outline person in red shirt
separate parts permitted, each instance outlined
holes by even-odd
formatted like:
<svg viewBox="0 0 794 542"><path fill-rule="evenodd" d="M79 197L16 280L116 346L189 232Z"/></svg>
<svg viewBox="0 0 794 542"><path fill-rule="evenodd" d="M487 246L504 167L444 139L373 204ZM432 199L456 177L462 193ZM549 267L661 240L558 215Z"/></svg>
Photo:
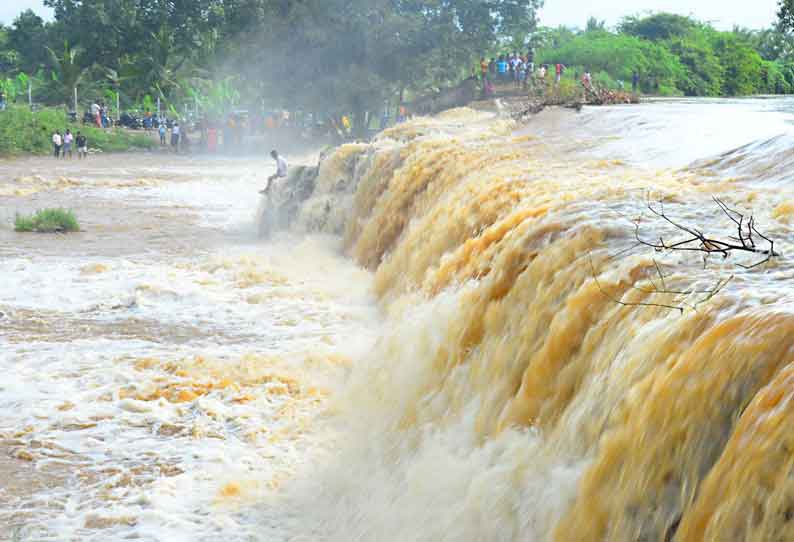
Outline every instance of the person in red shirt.
<svg viewBox="0 0 794 542"><path fill-rule="evenodd" d="M218 142L218 134L216 128L213 123L207 130L207 148L208 152L213 153L217 152Z"/></svg>
<svg viewBox="0 0 794 542"><path fill-rule="evenodd" d="M560 63L557 63L555 67L556 77L556 81L558 84L561 80L562 75L565 69L564 65Z"/></svg>

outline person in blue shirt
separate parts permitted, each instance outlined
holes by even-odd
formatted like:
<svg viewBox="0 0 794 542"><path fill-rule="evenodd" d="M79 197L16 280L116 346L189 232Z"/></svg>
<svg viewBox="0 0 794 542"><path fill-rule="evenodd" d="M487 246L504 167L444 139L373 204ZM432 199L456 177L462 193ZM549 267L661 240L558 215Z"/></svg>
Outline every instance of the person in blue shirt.
<svg viewBox="0 0 794 542"><path fill-rule="evenodd" d="M508 68L508 63L504 56L500 56L497 65L497 73L500 80L504 80L507 78Z"/></svg>

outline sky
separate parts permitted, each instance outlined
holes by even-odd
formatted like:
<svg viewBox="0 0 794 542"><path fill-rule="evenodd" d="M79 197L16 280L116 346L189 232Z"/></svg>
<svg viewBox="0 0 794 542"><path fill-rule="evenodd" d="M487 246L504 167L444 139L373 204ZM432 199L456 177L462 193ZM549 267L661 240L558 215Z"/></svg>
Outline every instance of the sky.
<svg viewBox="0 0 794 542"><path fill-rule="evenodd" d="M52 11L48 8L44 8L42 0L0 0L0 23L7 24L11 24L18 14L28 8L32 9L41 16L48 19L51 18Z"/></svg>
<svg viewBox="0 0 794 542"><path fill-rule="evenodd" d="M687 15L692 15L699 19L709 21L719 29L729 29L736 25L751 28L761 28L769 26L776 18L777 0L757 0L750 2L743 0L666 0L662 2L656 0L546 0L546 5L540 13L541 24L547 26L557 26L561 24L583 28L590 15L606 21L609 26L614 26L623 16L661 10ZM10 24L23 9L31 8L45 18L51 17L51 10L43 6L42 0L0 0L0 23Z"/></svg>
<svg viewBox="0 0 794 542"><path fill-rule="evenodd" d="M545 0L546 6L540 12L540 23L545 26L554 26L563 25L584 28L589 17L593 16L600 20L605 20L608 26L614 26L623 16L646 13L653 11L663 11L687 15L692 15L698 19L710 22L718 29L729 30L735 25L755 29L767 27L776 20L777 0L755 0L751 2L743 0L666 0L662 2L656 0Z"/></svg>

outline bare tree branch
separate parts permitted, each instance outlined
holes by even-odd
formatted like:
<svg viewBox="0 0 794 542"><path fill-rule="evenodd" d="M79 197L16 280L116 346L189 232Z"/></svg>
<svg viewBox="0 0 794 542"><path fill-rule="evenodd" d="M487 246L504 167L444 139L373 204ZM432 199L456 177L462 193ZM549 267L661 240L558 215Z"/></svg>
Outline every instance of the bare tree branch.
<svg viewBox="0 0 794 542"><path fill-rule="evenodd" d="M653 260L655 269L663 286L660 290L652 279L648 279L654 287L650 289L640 288L632 284L631 288L647 295L661 295L685 297L693 295L704 295L693 303L684 302L679 305L661 302L627 302L617 298L606 291L598 278L591 254L588 254L593 279L602 294L612 302L625 307L652 307L676 310L683 314L687 307L697 311L698 307L714 298L720 292L733 280L734 276L732 275L726 279L721 279L710 290L671 290L667 288L663 273L657 261Z"/></svg>
<svg viewBox="0 0 794 542"><path fill-rule="evenodd" d="M646 195L646 206L653 216L677 230L685 234L683 238L669 241L661 234L655 242L642 236L643 214L633 219L614 209L615 213L634 224L636 243L607 257L607 261L611 261L639 247L648 247L659 253L680 252L702 253L704 269L708 266L709 256L720 254L724 260L735 253L746 253L760 255L764 258L750 265L736 263L739 267L749 270L764 264L781 255L775 249L774 241L759 230L755 217L746 215L730 207L721 198L712 198L719 209L735 226L736 235L721 237L709 236L698 228L671 218L666 212L663 198L655 206ZM699 306L711 300L729 285L735 276L717 280L709 289L682 288L672 290L668 285L662 266L656 258L652 260L656 277L646 276L651 287L644 287L633 284L629 287L644 294L654 301L628 302L608 292L598 278L592 255L589 253L589 262L593 279L602 294L611 301L624 307L652 307L676 310L683 314L687 307L697 311ZM657 302L658 296L666 296Z"/></svg>
<svg viewBox="0 0 794 542"><path fill-rule="evenodd" d="M589 254L589 261L593 278L600 291L606 298L615 303L625 307L650 307L663 308L673 310L678 310L682 315L685 309L684 307L660 303L647 303L643 302L637 303L628 303L616 298L608 293L603 287L598 279L592 259L592 254Z"/></svg>
<svg viewBox="0 0 794 542"><path fill-rule="evenodd" d="M698 229L681 223L671 218L666 214L663 201L659 202L658 209L648 200L647 207L652 214L687 235L684 239L673 242L669 242L660 236L657 241L651 241L644 238L641 234L641 219L635 220L635 237L638 242L659 252L673 251L700 252L704 254L704 258L714 254L720 255L726 260L733 252L744 252L762 255L764 259L749 266L738 264L741 268L750 269L768 262L771 258L781 256L775 250L774 241L762 233L757 227L757 222L753 216L747 217L741 213L729 207L720 198L713 197L714 201L725 216L729 218L736 226L738 237L729 236L723 239L708 236ZM759 247L756 242L756 238L760 238L767 246Z"/></svg>

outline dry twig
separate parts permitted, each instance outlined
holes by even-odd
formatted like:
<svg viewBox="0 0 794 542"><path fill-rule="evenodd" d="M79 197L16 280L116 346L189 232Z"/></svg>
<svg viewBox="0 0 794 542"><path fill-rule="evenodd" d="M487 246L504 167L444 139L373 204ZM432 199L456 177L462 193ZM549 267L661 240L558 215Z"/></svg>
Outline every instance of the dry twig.
<svg viewBox="0 0 794 542"><path fill-rule="evenodd" d="M722 255L723 259L727 259L733 252L743 252L761 255L763 259L751 265L736 264L745 269L750 269L765 264L772 258L781 255L775 251L774 241L758 230L757 223L753 216L747 217L741 213L729 207L719 198L712 198L720 209L737 227L738 237L731 236L721 239L708 236L697 228L683 224L672 219L665 213L663 201L659 201L658 209L648 200L647 206L651 213L687 235L683 240L668 243L661 235L657 241L650 241L643 238L640 231L641 219L635 220L635 237L640 244L650 247L658 252L669 251L686 251L703 253L705 258L715 254Z"/></svg>
<svg viewBox="0 0 794 542"><path fill-rule="evenodd" d="M672 290L667 287L664 275L658 262L653 260L655 270L661 284L661 289L649 276L649 280L653 287L652 289L642 288L632 285L631 289L650 295L660 295L686 297L693 295L704 295L694 302L682 302L678 305L671 302L627 302L612 295L605 289L599 279L590 253L589 260L593 279L602 294L611 301L625 307L652 307L676 310L683 314L686 308L697 310L698 306L710 300L723 290L733 279L733 275L726 279L719 280L710 290Z"/></svg>
<svg viewBox="0 0 794 542"><path fill-rule="evenodd" d="M647 208L655 216L686 235L682 240L667 241L664 236L659 236L658 240L650 240L644 237L641 232L642 216L634 220L636 243L608 258L612 260L641 246L653 248L657 252L672 252L677 251L703 253L705 268L711 255L721 255L725 260L734 253L747 253L759 255L762 259L750 265L736 264L743 269L751 269L769 262L772 258L781 256L775 249L775 241L760 231L755 216L747 216L731 208L721 199L713 197L714 201L720 210L736 227L736 236L731 235L720 238L707 235L697 228L672 219L665 211L664 201L660 200L656 206L647 198ZM651 287L639 287L632 284L631 288L649 296L668 296L659 301L634 303L624 301L609 293L599 280L590 254L590 265L593 278L601 293L612 301L622 306L632 307L654 307L675 310L683 313L686 308L697 310L698 306L712 299L732 281L733 275L726 279L719 279L712 288L706 290L686 289L670 289L658 260L653 260L656 278L648 277ZM687 301L692 296L700 296L698 299Z"/></svg>

